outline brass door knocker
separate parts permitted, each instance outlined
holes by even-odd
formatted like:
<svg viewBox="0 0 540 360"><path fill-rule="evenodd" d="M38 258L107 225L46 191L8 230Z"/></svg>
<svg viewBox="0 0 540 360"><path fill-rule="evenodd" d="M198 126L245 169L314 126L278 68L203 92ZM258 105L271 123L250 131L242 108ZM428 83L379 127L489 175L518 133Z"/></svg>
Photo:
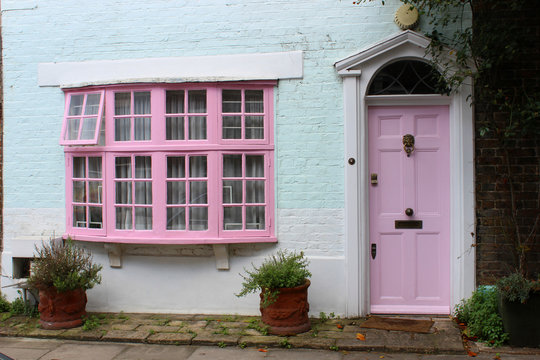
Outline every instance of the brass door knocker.
<svg viewBox="0 0 540 360"><path fill-rule="evenodd" d="M410 134L407 134L403 136L403 140L402 140L404 147L404 149L407 155L407 157L410 157L410 154L414 151L414 147L415 141L414 136Z"/></svg>

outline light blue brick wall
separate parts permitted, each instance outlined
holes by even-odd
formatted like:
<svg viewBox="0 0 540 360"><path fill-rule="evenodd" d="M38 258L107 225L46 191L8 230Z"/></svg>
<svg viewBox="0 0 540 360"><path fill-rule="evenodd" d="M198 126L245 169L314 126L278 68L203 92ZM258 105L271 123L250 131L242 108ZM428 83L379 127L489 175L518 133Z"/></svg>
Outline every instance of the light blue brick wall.
<svg viewBox="0 0 540 360"><path fill-rule="evenodd" d="M378 1L357 6L350 0L191 0L187 1L153 0L78 1L74 0L3 0L2 6L5 106L4 164L5 208L60 208L64 206L64 163L62 147L58 145L63 109L63 94L59 88L40 88L37 84L37 63L114 59L231 54L304 50L304 79L280 81L276 95L276 155L277 207L282 209L307 208L344 208L344 148L342 84L333 67L334 63L399 30L393 22L393 14L400 4L397 0L387 1L385 7Z"/></svg>

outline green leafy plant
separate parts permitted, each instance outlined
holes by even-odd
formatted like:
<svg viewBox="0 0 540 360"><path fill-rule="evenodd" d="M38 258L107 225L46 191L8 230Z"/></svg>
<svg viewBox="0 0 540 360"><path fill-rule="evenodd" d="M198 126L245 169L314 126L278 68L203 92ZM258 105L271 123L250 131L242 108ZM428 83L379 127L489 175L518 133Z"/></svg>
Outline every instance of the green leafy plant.
<svg viewBox="0 0 540 360"><path fill-rule="evenodd" d="M244 280L242 284L242 290L237 295L238 297L245 296L249 293L254 293L262 290L263 298L261 304L264 308L275 302L279 294L279 288L290 288L302 285L312 275L308 269L309 261L304 257L304 253L289 252L280 250L266 259L261 266L257 267L253 265L253 270L245 270L247 275L241 275Z"/></svg>
<svg viewBox="0 0 540 360"><path fill-rule="evenodd" d="M3 294L1 294L0 297L0 312L9 312L11 309L11 303L7 300Z"/></svg>
<svg viewBox="0 0 540 360"><path fill-rule="evenodd" d="M82 288L86 290L101 282L101 277L99 273L103 267L93 263L91 255L85 250L74 245L69 238L67 241L52 241L42 244L41 248L36 247L37 258L34 260L33 265L32 273L29 278L28 283L32 286L39 289L55 287L58 292L63 292Z"/></svg>
<svg viewBox="0 0 540 360"><path fill-rule="evenodd" d="M289 349L293 346L290 343L288 338L283 338L280 342L280 347Z"/></svg>
<svg viewBox="0 0 540 360"><path fill-rule="evenodd" d="M522 273L518 272L514 272L508 276L501 278L497 283L497 287L502 297L510 301L518 301L524 304L528 299L532 291L536 290L540 287L539 283L528 279L524 277Z"/></svg>
<svg viewBox="0 0 540 360"><path fill-rule="evenodd" d="M91 315L91 316L85 318L83 324L82 329L85 331L89 331L93 330L97 328L102 325L101 324L100 319L96 316L95 315Z"/></svg>
<svg viewBox="0 0 540 360"><path fill-rule="evenodd" d="M508 339L508 335L504 333L502 320L498 312L498 296L497 289L492 286L481 286L473 293L470 299L464 300L455 307L455 316L458 321L467 325L467 335L470 337L477 337L479 341L484 341L491 346L500 346Z"/></svg>

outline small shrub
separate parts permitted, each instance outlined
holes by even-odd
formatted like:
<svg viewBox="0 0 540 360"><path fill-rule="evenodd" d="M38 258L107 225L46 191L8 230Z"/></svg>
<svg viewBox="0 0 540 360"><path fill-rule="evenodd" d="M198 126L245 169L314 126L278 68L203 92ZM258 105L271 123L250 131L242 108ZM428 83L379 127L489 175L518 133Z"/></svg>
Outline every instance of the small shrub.
<svg viewBox="0 0 540 360"><path fill-rule="evenodd" d="M458 321L467 324L468 335L472 337L477 337L479 341L484 341L491 346L500 346L508 339L508 334L504 333L502 320L498 312L498 296L496 288L492 286L482 286L472 293L471 298L464 300L455 307L455 315Z"/></svg>
<svg viewBox="0 0 540 360"><path fill-rule="evenodd" d="M98 273L103 269L101 265L93 264L91 255L83 249L75 246L69 239L65 242L57 241L52 241L48 243L43 243L41 248L36 247L37 257L33 263L33 270L28 282L32 286L39 289L54 287L60 292L64 292L81 288L86 290L101 282L101 277Z"/></svg>
<svg viewBox="0 0 540 360"><path fill-rule="evenodd" d="M259 291L263 291L263 297L262 306L265 307L275 302L279 294L279 288L290 288L302 285L312 275L307 268L309 262L304 256L303 252L298 253L294 252L290 253L286 251L278 251L277 254L272 255L264 261L260 267L256 267L251 271L245 269L247 275L241 275L244 279L241 292L236 295L239 297Z"/></svg>
<svg viewBox="0 0 540 360"><path fill-rule="evenodd" d="M535 282L528 279L524 277L522 273L515 272L510 275L500 279L497 283L497 287L499 291L503 298L512 301L520 301L521 303L525 303L529 297L531 292L535 287Z"/></svg>
<svg viewBox="0 0 540 360"><path fill-rule="evenodd" d="M11 303L6 299L4 295L0 295L0 312L7 312L11 311Z"/></svg>

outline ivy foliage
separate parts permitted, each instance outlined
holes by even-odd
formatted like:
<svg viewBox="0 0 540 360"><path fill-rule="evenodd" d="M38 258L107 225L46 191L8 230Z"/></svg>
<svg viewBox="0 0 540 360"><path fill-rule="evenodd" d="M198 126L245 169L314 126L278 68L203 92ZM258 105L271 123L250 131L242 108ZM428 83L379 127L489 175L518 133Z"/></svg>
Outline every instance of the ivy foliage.
<svg viewBox="0 0 540 360"><path fill-rule="evenodd" d="M304 253L289 252L282 250L270 256L258 267L252 264L253 270L244 269L247 275L239 274L243 277L242 289L236 296L240 297L252 293L260 291L263 293L262 306L265 307L275 302L279 294L279 289L296 287L304 284L311 274L308 269L309 261L304 257Z"/></svg>
<svg viewBox="0 0 540 360"><path fill-rule="evenodd" d="M502 320L498 312L498 294L497 289L493 286L480 286L477 290L473 292L472 297L459 303L455 309L455 315L458 321L467 325L468 336L475 337L491 346L500 346L508 339L508 335L504 332Z"/></svg>
<svg viewBox="0 0 540 360"><path fill-rule="evenodd" d="M100 272L103 266L93 263L91 255L85 250L74 245L72 241L68 239L67 241L51 241L48 243L42 243L41 249L36 246L36 258L33 263L32 272L29 278L28 283L32 286L39 289L44 288L55 287L59 293L82 288L86 290L101 282Z"/></svg>

